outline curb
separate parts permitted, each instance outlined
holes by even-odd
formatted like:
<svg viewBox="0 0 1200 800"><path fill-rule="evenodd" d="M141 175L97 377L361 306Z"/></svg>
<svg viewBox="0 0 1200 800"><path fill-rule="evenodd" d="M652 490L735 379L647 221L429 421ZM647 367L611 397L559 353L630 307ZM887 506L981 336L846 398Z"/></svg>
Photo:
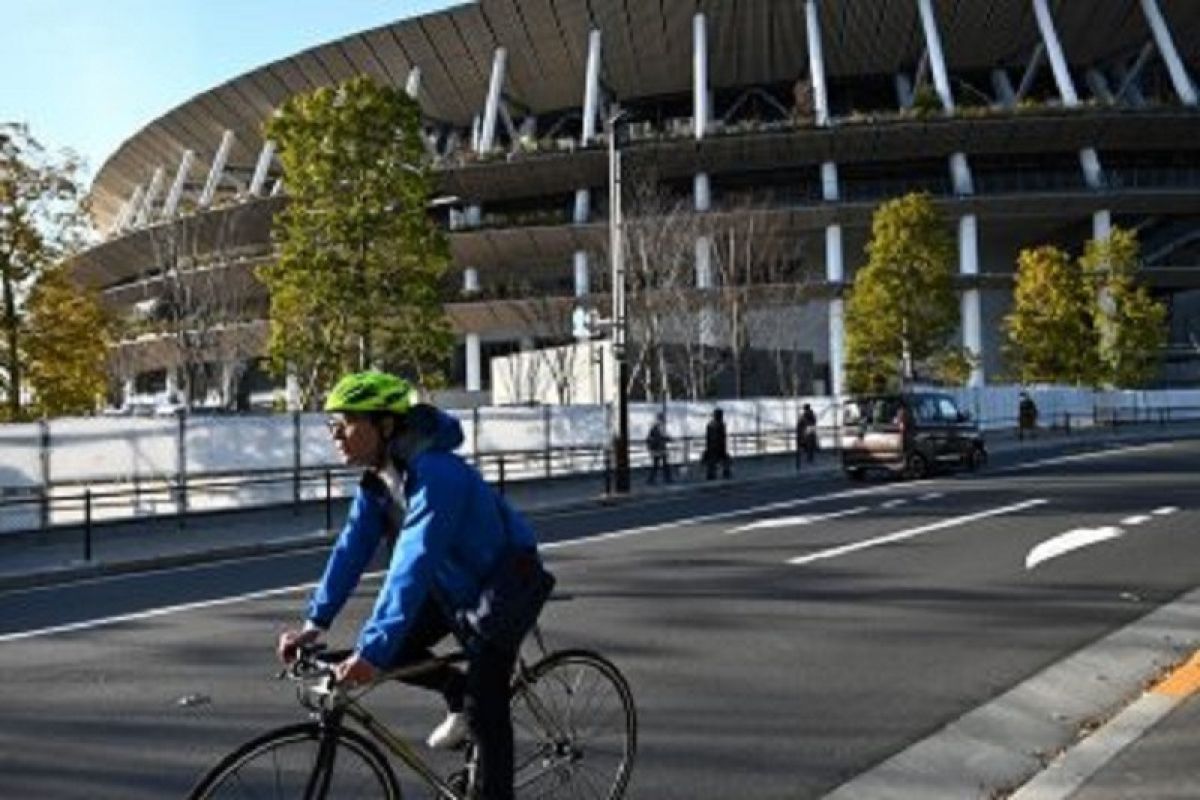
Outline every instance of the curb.
<svg viewBox="0 0 1200 800"><path fill-rule="evenodd" d="M1135 741L1200 688L1200 650L1196 650L1188 661L1178 667L1096 731L1056 759L1049 767L1012 795L1010 800L1066 800L1122 750Z"/></svg>
<svg viewBox="0 0 1200 800"><path fill-rule="evenodd" d="M1079 731L1098 718L1104 718L1123 706L1165 667L1174 664L1200 646L1200 589L1196 589L1058 662L844 784L825 796L825 800L869 800L900 795L928 800L1001 797L1037 777L1057 753L1066 751L1078 740ZM1021 800L1041 799L1061 795L1029 795Z"/></svg>

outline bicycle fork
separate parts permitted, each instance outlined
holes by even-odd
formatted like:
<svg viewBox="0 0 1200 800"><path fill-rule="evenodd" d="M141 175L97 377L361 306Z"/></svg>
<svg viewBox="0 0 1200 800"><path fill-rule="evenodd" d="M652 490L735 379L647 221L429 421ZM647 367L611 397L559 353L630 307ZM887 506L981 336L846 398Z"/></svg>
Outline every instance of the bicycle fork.
<svg viewBox="0 0 1200 800"><path fill-rule="evenodd" d="M338 720L334 720L332 725L324 718L319 721L320 731L317 757L307 783L304 795L304 800L323 800L327 798L334 768L338 742L336 734Z"/></svg>

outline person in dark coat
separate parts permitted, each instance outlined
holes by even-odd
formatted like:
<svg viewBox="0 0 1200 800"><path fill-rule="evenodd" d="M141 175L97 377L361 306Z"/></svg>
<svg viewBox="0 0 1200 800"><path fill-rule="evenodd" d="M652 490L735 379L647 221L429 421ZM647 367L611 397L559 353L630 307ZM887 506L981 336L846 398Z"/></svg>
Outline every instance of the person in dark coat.
<svg viewBox="0 0 1200 800"><path fill-rule="evenodd" d="M1018 411L1018 433L1019 439L1023 440L1027 435L1036 436L1037 427L1038 411L1036 404L1026 392L1022 391L1019 396Z"/></svg>
<svg viewBox="0 0 1200 800"><path fill-rule="evenodd" d="M810 404L805 403L798 418L796 434L797 468L799 468L802 456L809 463L813 463L818 444L817 435L817 422L815 413Z"/></svg>
<svg viewBox="0 0 1200 800"><path fill-rule="evenodd" d="M661 467L665 483L672 483L672 476L669 460L668 446L671 438L666 431L665 414L659 413L646 438L646 446L651 458L651 467L647 483L653 484L656 482L658 473Z"/></svg>
<svg viewBox="0 0 1200 800"><path fill-rule="evenodd" d="M706 427L705 440L705 448L702 456L702 460L706 468L706 479L710 480L715 479L718 465L722 466L722 478L731 479L731 468L732 460L728 451L726 427L723 418L723 411L717 407L713 412L712 418Z"/></svg>

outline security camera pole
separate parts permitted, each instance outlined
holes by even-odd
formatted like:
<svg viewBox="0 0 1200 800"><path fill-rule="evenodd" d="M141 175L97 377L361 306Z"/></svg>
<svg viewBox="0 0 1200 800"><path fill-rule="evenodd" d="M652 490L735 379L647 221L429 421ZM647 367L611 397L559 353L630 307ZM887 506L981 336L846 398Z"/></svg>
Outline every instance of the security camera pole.
<svg viewBox="0 0 1200 800"><path fill-rule="evenodd" d="M613 356L616 363L616 398L617 428L613 441L614 446L615 474L614 491L619 494L629 493L631 485L629 442L628 386L629 374L627 350L627 309L625 268L624 264L621 207L621 153L617 146L617 124L625 113L617 109L606 121L609 149L609 177L611 289L612 301L612 336Z"/></svg>

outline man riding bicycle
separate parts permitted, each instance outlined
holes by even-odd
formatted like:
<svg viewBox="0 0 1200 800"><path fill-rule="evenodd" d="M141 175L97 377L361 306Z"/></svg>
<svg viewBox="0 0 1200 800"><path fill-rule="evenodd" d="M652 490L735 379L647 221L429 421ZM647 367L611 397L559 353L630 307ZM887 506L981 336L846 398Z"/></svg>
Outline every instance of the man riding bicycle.
<svg viewBox="0 0 1200 800"><path fill-rule="evenodd" d="M496 577L514 563L540 564L535 537L523 519L485 483L477 471L452 451L464 441L459 421L432 406L415 403L415 392L405 380L387 373L370 371L347 375L338 382L325 402L331 436L346 463L365 469L344 526L309 603L304 628L283 631L276 650L286 664L295 659L298 646L315 641L329 627L350 596L382 540L394 542L390 564L369 618L363 625L353 654L335 668L337 681L350 685L368 683L384 671L432 657L429 648L448 634L464 635L464 622L494 587L511 584ZM471 736L478 751L476 784L485 800L504 800L513 796L513 735L508 692L518 646L506 637L470 638L466 673L448 665L412 678L411 682L443 693L449 714L427 739L430 747L453 748Z"/></svg>

